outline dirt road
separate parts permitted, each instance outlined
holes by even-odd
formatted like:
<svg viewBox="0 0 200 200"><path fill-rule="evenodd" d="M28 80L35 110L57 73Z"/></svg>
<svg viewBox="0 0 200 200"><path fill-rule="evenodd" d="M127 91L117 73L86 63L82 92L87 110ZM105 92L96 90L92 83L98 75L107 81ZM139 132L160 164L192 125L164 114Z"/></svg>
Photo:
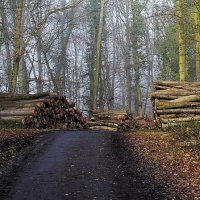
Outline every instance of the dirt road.
<svg viewBox="0 0 200 200"><path fill-rule="evenodd" d="M131 199L136 200L140 200L157 199L152 197L152 194L144 193L138 183L138 178L136 174L130 174L127 170L124 162L121 156L123 153L116 139L116 133L102 132L72 131L70 132L57 132L44 137L41 141L37 143L31 151L28 158L18 171L20 171L13 178L9 193L6 199L13 200L127 200Z"/></svg>

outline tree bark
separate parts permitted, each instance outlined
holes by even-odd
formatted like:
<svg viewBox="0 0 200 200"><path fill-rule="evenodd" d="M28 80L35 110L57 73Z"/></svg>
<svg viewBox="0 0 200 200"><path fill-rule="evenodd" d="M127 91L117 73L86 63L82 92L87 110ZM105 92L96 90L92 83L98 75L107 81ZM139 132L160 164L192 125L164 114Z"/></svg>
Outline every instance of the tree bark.
<svg viewBox="0 0 200 200"><path fill-rule="evenodd" d="M195 0L194 3L194 14L195 30L195 34L196 50L196 80L199 81L200 81L200 4L199 0Z"/></svg>
<svg viewBox="0 0 200 200"><path fill-rule="evenodd" d="M157 110L157 114L186 114L184 113L189 114L200 114L200 108L192 108L194 109L188 108L182 108L178 109L169 109Z"/></svg>
<svg viewBox="0 0 200 200"><path fill-rule="evenodd" d="M200 120L200 116L191 116L193 117L189 117L175 118L165 119L161 119L162 123L175 123L186 122L199 121Z"/></svg>
<svg viewBox="0 0 200 200"><path fill-rule="evenodd" d="M183 0L176 0L177 11L178 23L179 39L178 38L179 46L179 60L180 76L180 81L185 81L186 79L187 74L186 69L186 57L185 46L185 42L184 25L184 15L183 4Z"/></svg>
<svg viewBox="0 0 200 200"><path fill-rule="evenodd" d="M151 99L157 98L161 98L165 97L165 99L169 99L174 97L177 98L185 96L194 95L200 95L200 91L193 91L181 90L183 89L177 90L176 90L171 89L167 90L152 92L151 95Z"/></svg>
<svg viewBox="0 0 200 200"><path fill-rule="evenodd" d="M22 94L29 94L29 87L28 74L27 70L26 63L24 56L23 55L20 61L19 67L18 80L19 78L18 82L19 92L17 93Z"/></svg>
<svg viewBox="0 0 200 200"><path fill-rule="evenodd" d="M16 116L30 116L32 113L34 109L33 107L32 110L30 109L26 111L16 110L12 110L0 111L0 117Z"/></svg>
<svg viewBox="0 0 200 200"><path fill-rule="evenodd" d="M19 68L21 57L23 53L22 50L21 42L23 37L23 29L22 24L23 26L23 20L24 4L24 0L19 0L18 3L17 13L15 29L14 40L14 56L13 67L11 72L11 76L9 82L9 93L13 94L16 92L17 80Z"/></svg>
<svg viewBox="0 0 200 200"><path fill-rule="evenodd" d="M200 107L200 102L172 102L166 101L156 100L155 103L155 108L158 109L164 109L179 108L184 108L191 107L189 108L195 107L193 108L198 107Z"/></svg>
<svg viewBox="0 0 200 200"><path fill-rule="evenodd" d="M102 35L104 23L104 14L105 0L101 0L101 4L100 17L99 23L98 36L97 40L96 55L96 59L95 76L94 84L93 99L93 104L92 109L96 110L97 108L97 100L99 87L100 73L100 66L101 60L100 62L101 56L101 49L102 39Z"/></svg>
<svg viewBox="0 0 200 200"><path fill-rule="evenodd" d="M178 98L179 99L172 100L169 102L200 102L200 95L189 95L191 96L186 96Z"/></svg>

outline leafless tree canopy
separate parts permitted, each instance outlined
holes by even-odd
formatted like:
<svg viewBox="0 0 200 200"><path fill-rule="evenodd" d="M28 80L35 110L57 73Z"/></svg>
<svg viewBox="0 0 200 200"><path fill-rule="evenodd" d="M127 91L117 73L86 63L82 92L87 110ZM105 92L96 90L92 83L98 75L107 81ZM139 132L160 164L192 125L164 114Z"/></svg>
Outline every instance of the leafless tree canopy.
<svg viewBox="0 0 200 200"><path fill-rule="evenodd" d="M137 115L150 112L149 95L153 81L160 78L164 80L178 80L179 72L177 15L175 2L162 0L153 1L141 0L65 0L58 1L53 0L0 0L0 92L8 92L14 94L39 93L48 91L64 95L70 100L75 101L80 108L87 109L126 109L132 111ZM184 2L184 22L186 42L186 62L188 66L188 80L193 80L195 76L195 40L193 36L192 19L191 13L194 5L189 1Z"/></svg>

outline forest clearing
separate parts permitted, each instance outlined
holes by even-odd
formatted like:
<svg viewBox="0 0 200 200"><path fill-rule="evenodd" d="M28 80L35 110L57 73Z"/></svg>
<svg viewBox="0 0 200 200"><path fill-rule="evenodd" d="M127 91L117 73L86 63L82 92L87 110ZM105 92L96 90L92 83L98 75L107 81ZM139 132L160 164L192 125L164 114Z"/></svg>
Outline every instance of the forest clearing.
<svg viewBox="0 0 200 200"><path fill-rule="evenodd" d="M0 0L0 199L32 200L96 199L101 200L105 199L170 200L200 200L200 1L196 0L85 0Z"/></svg>

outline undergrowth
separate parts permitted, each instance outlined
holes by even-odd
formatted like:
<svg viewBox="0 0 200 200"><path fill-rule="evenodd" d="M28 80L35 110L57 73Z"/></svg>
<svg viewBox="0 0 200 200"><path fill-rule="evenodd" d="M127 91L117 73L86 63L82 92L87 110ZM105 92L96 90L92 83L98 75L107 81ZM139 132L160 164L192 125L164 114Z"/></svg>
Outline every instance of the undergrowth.
<svg viewBox="0 0 200 200"><path fill-rule="evenodd" d="M199 152L200 148L200 122L184 122L186 123L181 123L177 125L172 126L168 126L165 130L165 132L170 132L174 133L174 138L173 142L175 143L177 142L181 142L182 146L182 149L188 149L198 150Z"/></svg>
<svg viewBox="0 0 200 200"><path fill-rule="evenodd" d="M0 120L0 129L13 129L24 128L24 126L22 124L15 121Z"/></svg>
<svg viewBox="0 0 200 200"><path fill-rule="evenodd" d="M173 132L175 133L178 139L183 140L189 140L193 139L198 140L200 139L200 122L184 122L186 123L181 123L173 126L169 126L165 129L165 133L166 131L169 132L167 131Z"/></svg>

